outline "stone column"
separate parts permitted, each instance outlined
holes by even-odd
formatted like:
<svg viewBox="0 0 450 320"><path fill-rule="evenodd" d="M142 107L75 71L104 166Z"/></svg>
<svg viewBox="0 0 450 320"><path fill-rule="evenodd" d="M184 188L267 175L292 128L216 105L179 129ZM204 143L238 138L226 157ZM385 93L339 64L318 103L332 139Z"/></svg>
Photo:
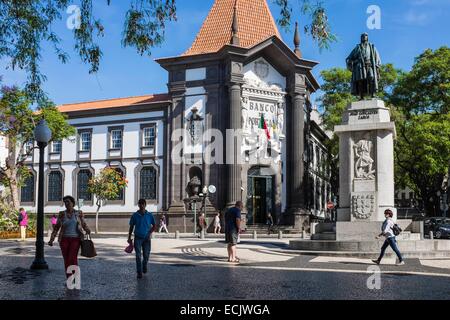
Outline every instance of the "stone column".
<svg viewBox="0 0 450 320"><path fill-rule="evenodd" d="M233 164L227 164L228 179L227 188L227 207L233 206L237 200L241 200L241 164L240 155L238 143L240 143L239 139L236 138L232 147L230 141L227 141L227 152L232 154ZM229 125L227 129L231 129L236 130L241 129L241 85L238 83L230 83L229 88L230 113Z"/></svg>
<svg viewBox="0 0 450 320"><path fill-rule="evenodd" d="M304 120L305 116L304 106L305 102L306 89L304 76L296 74L291 85L291 101L288 133L287 140L288 145L287 150L287 193L287 223L292 224L296 227L301 228L308 217L308 213L305 207L306 201L305 197L304 172L305 171L303 158L304 150L304 134L305 124Z"/></svg>

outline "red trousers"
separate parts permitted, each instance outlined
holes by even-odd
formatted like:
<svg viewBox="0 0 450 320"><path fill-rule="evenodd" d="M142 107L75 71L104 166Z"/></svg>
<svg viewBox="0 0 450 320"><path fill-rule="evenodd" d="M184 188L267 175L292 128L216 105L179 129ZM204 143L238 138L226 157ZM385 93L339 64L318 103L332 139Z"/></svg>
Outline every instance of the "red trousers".
<svg viewBox="0 0 450 320"><path fill-rule="evenodd" d="M80 238L76 238L62 237L60 244L60 246L64 262L66 274L67 278L68 277L72 274L68 274L67 271L68 267L72 265L78 265L78 258L77 260L79 250L81 243L81 242Z"/></svg>

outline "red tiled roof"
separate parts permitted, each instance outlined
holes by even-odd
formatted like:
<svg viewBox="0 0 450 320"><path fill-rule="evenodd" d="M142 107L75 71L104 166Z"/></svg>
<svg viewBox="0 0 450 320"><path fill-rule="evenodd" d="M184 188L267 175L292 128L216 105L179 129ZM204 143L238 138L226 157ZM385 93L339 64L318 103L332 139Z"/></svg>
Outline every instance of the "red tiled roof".
<svg viewBox="0 0 450 320"><path fill-rule="evenodd" d="M190 49L185 52L183 56L193 55L217 52L225 45L229 44L232 37L232 27L235 3L236 7L238 26L238 36L241 47L249 48L274 35L281 39L278 29L268 6L266 0L216 0Z"/></svg>
<svg viewBox="0 0 450 320"><path fill-rule="evenodd" d="M66 104L58 106L58 110L64 113L89 110L110 108L125 107L136 105L144 104L148 104L167 101L169 100L169 94L156 94L154 95L149 95L120 98L104 100L93 101L85 102L70 104Z"/></svg>

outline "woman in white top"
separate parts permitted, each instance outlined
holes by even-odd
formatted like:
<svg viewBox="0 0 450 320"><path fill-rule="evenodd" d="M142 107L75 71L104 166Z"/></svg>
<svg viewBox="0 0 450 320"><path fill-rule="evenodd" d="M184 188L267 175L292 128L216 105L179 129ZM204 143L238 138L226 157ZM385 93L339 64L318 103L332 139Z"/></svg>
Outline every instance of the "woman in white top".
<svg viewBox="0 0 450 320"><path fill-rule="evenodd" d="M394 213L389 209L384 212L386 220L382 223L382 232L375 238L378 239L383 235L386 239L381 249L380 257L376 260L372 260L375 264L380 264L383 257L388 246L390 246L396 254L399 260L396 264L399 265L403 265L405 264L403 260L402 256L398 248L395 235L394 236L393 228L395 224L392 218Z"/></svg>
<svg viewBox="0 0 450 320"><path fill-rule="evenodd" d="M214 220L214 232L215 234L219 234L221 230L220 219L220 215L221 214L217 213Z"/></svg>

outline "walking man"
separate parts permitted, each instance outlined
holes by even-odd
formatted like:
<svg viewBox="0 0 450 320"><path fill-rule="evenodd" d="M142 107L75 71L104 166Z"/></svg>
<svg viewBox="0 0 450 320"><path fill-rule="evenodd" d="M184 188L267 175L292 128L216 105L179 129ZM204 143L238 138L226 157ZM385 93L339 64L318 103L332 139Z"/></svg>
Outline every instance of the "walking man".
<svg viewBox="0 0 450 320"><path fill-rule="evenodd" d="M134 213L131 218L129 223L130 227L129 230L128 243L132 243L131 236L134 230L134 247L136 256L136 260L137 278L141 279L143 273L147 273L147 267L150 254L151 246L151 233L156 230L156 224L153 215L146 210L146 200L141 198L138 202L139 210Z"/></svg>
<svg viewBox="0 0 450 320"><path fill-rule="evenodd" d="M375 264L380 264L383 257L388 246L390 246L396 254L399 260L396 264L399 265L403 265L405 264L403 260L402 256L398 248L395 235L394 236L393 228L395 224L392 218L394 213L389 209L384 212L386 220L382 223L382 232L375 238L378 239L383 235L386 239L381 249L380 257L376 260L372 260Z"/></svg>
<svg viewBox="0 0 450 320"><path fill-rule="evenodd" d="M236 251L237 251L236 247L240 231L241 216L241 212L243 209L243 201L237 201L234 207L228 209L225 215L225 239L227 244L228 256L228 262L239 262L239 258L237 256Z"/></svg>

